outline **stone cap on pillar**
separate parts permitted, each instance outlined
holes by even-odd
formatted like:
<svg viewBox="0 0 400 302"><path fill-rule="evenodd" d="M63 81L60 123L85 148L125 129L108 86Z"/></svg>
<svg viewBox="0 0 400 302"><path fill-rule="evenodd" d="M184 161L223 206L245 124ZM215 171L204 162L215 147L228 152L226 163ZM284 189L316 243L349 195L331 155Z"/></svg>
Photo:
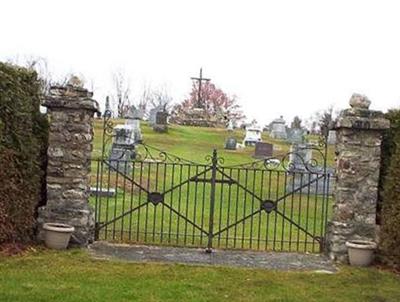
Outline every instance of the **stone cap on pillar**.
<svg viewBox="0 0 400 302"><path fill-rule="evenodd" d="M84 109L95 112L99 112L99 107L98 102L92 99L93 93L88 91L87 89L83 88L83 83L77 76L72 76L65 86L58 85L52 86L50 88L49 94L45 98L43 106L50 108L59 108L80 109Z"/></svg>
<svg viewBox="0 0 400 302"><path fill-rule="evenodd" d="M333 129L348 128L354 129L375 130L382 130L390 128L390 122L386 119L381 111L370 110L369 107L371 102L366 96L359 94L353 94L349 102L351 108L343 110L340 114L337 120Z"/></svg>

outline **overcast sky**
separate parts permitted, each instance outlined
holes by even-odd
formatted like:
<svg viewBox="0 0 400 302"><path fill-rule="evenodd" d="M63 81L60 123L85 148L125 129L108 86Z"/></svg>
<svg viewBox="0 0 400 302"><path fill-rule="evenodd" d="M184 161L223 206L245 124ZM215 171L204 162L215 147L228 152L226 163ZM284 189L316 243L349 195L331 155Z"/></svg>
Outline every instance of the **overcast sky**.
<svg viewBox="0 0 400 302"><path fill-rule="evenodd" d="M235 94L249 119L256 118L262 125L282 114L289 122L295 114L305 118L333 104L337 108L345 108L353 91L365 94L372 100L372 108L384 110L400 105L400 1L355 1L351 0L341 1L304 0L300 1L204 0L88 1L80 0L58 1L0 0L0 60L30 56L40 56L47 59L51 71L56 78L74 72L83 75L88 82L94 82L95 97L102 105L106 94L111 92L113 70L122 69L129 76L134 94L139 93L145 82L154 86L166 86L176 102L182 101L191 88L191 76L197 75L201 66L205 76L210 77L215 84L230 94Z"/></svg>

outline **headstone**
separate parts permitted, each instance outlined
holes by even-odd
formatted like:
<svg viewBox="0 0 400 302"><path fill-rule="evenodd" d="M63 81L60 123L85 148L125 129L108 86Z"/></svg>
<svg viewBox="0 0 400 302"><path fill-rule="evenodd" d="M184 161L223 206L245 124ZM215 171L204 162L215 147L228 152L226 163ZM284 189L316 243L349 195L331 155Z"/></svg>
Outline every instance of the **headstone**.
<svg viewBox="0 0 400 302"><path fill-rule="evenodd" d="M237 148L237 141L234 137L230 137L226 140L225 145L225 149L230 150L236 150Z"/></svg>
<svg viewBox="0 0 400 302"><path fill-rule="evenodd" d="M227 127L228 132L229 131L233 131L234 129L232 120L229 120Z"/></svg>
<svg viewBox="0 0 400 302"><path fill-rule="evenodd" d="M305 139L305 130L300 128L294 128L289 130L288 141L294 144L295 143L299 144L304 143Z"/></svg>
<svg viewBox="0 0 400 302"><path fill-rule="evenodd" d="M154 125L153 128L154 131L164 133L162 132L167 132L168 128L167 124L168 114L166 111L158 111L156 114L156 120Z"/></svg>
<svg viewBox="0 0 400 302"><path fill-rule="evenodd" d="M148 121L150 126L153 127L155 125L156 121L156 116L158 112L162 112L165 111L164 108L165 107L160 105L155 107L151 109L150 108Z"/></svg>
<svg viewBox="0 0 400 302"><path fill-rule="evenodd" d="M287 138L287 134L286 130L285 121L282 116L279 118L274 120L271 125L271 130L270 137L276 139L286 140Z"/></svg>
<svg viewBox="0 0 400 302"><path fill-rule="evenodd" d="M127 125L118 125L114 127L113 142L110 155L109 157L109 161L111 168L125 174L131 170L132 166L131 161L136 157L135 148L135 140L134 129Z"/></svg>
<svg viewBox="0 0 400 302"><path fill-rule="evenodd" d="M334 130L330 130L328 136L327 140L328 144L331 144L332 145L336 143L336 131Z"/></svg>
<svg viewBox="0 0 400 302"><path fill-rule="evenodd" d="M144 115L144 114L143 110L137 109L134 105L130 106L128 110L126 116L125 114L125 118L130 119L142 120Z"/></svg>
<svg viewBox="0 0 400 302"><path fill-rule="evenodd" d="M255 153L253 157L262 159L265 158L271 157L273 154L273 145L268 143L258 142L255 145Z"/></svg>
<svg viewBox="0 0 400 302"><path fill-rule="evenodd" d="M254 145L258 142L261 142L261 129L257 127L246 127L246 133L243 142L244 145Z"/></svg>
<svg viewBox="0 0 400 302"><path fill-rule="evenodd" d="M325 172L323 166L318 166L313 160L313 149L315 146L311 144L293 144L290 150L289 163L288 167L290 176L288 180L286 189L288 193L294 191L298 193L313 194L322 195L327 193L332 194L334 187L334 179L333 175L334 173L333 169L327 167ZM328 182L328 176L322 177L324 173L331 175ZM321 178L318 181L317 178ZM323 162L318 164L323 164Z"/></svg>

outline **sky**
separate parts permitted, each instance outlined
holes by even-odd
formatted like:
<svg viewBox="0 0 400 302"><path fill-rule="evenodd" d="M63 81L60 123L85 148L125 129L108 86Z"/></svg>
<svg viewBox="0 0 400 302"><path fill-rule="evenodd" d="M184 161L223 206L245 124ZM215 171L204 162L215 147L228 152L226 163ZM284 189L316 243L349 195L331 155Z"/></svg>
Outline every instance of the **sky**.
<svg viewBox="0 0 400 302"><path fill-rule="evenodd" d="M124 0L103 1L75 0L44 1L0 0L0 61L12 60L18 63L29 57L42 57L46 59L53 78L61 78L68 74L77 74L85 78L88 86L94 90L94 97L103 107L106 95L113 93L112 74L120 69L129 80L133 98L137 98L145 84L154 87L166 87L175 102L181 102L191 90L191 76L197 76L201 66L205 76L230 95L236 95L248 119L256 119L263 125L282 115L289 123L296 114L304 119L331 106L338 110L346 108L352 93L366 94L372 102L371 109L384 110L400 106L400 1L312 0L293 1L219 0L148 0L144 1Z"/></svg>

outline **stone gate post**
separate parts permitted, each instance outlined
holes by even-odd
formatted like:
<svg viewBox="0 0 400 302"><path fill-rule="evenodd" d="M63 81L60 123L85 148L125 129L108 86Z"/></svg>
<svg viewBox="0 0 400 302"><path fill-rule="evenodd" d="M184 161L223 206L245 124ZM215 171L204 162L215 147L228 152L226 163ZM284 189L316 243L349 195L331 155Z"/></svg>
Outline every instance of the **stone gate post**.
<svg viewBox="0 0 400 302"><path fill-rule="evenodd" d="M332 220L328 223L327 244L327 252L331 259L344 263L348 261L346 241L356 239L376 241L376 212L378 192L378 185L381 155L382 130L389 128L389 121L383 118L383 112L369 110L370 101L365 96L354 94L350 100L350 108L342 111L336 123L337 138L336 147L336 185Z"/></svg>
<svg viewBox="0 0 400 302"><path fill-rule="evenodd" d="M93 134L93 115L98 109L98 103L91 98L93 94L82 87L80 80L73 76L66 86L57 86L51 87L49 95L46 99L44 105L47 109L49 121L48 162L46 179L47 183L47 204L39 209L38 223L39 227L39 239L43 239L42 224L48 222L65 223L76 227L71 239L71 245L85 246L92 240L94 223L92 210L89 205L90 173L91 157Z"/></svg>

